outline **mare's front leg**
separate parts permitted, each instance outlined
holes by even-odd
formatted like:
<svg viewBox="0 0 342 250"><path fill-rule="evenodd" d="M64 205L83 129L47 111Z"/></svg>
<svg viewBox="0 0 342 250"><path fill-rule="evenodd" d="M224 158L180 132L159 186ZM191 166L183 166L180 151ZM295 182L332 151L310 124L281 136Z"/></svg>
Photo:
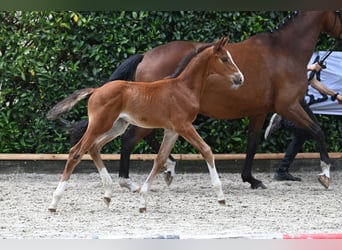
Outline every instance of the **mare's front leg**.
<svg viewBox="0 0 342 250"><path fill-rule="evenodd" d="M262 181L255 179L252 174L252 166L257 147L260 140L262 126L263 126L266 116L267 115L259 115L261 116L254 117L250 117L249 127L248 130L247 149L245 161L243 169L241 173L241 175L243 182L247 182L251 184L251 188L254 189L261 188L265 189L267 188L262 182Z"/></svg>
<svg viewBox="0 0 342 250"><path fill-rule="evenodd" d="M140 141L146 136L153 132L153 129L140 128L136 126L132 126L122 135L121 142L120 164L119 171L119 182L120 186L128 189L132 192L136 192L139 190L140 186L134 182L129 178L130 157L133 150L136 145Z"/></svg>
<svg viewBox="0 0 342 250"><path fill-rule="evenodd" d="M219 178L216 168L213 154L211 149L200 136L195 129L192 124L188 124L183 126L179 132L180 135L185 139L194 147L199 151L205 160L207 164L209 171L212 185L217 196L218 202L223 205L225 204L225 200L222 188L222 184Z"/></svg>
<svg viewBox="0 0 342 250"><path fill-rule="evenodd" d="M157 156L155 160L154 161L153 167L150 173L142 186L141 190L140 191L140 198L139 211L142 212L146 212L146 201L147 193L156 175L157 175L164 165L170 152L171 152L172 148L178 137L177 133L173 131L165 129L164 132L164 137Z"/></svg>
<svg viewBox="0 0 342 250"><path fill-rule="evenodd" d="M122 146L121 149L120 158L119 179L119 183L121 187L127 188L131 191L134 192L138 191L140 187L129 178L129 170L130 156L133 150L137 143L143 139L146 141L149 146L151 146L154 152L159 152L160 145L155 139L155 135L156 129L141 128L136 126L132 126L122 137L121 142ZM175 168L176 162L170 154L165 164L166 170L164 173L164 180L168 186L172 183L173 177L175 173Z"/></svg>

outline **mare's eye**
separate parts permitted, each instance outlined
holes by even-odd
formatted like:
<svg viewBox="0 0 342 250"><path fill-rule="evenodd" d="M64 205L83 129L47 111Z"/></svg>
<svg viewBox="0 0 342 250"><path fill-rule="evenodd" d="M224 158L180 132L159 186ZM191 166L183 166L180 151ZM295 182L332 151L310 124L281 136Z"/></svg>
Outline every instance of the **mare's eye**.
<svg viewBox="0 0 342 250"><path fill-rule="evenodd" d="M224 63L228 62L228 58L226 57L222 57L220 58L223 63Z"/></svg>

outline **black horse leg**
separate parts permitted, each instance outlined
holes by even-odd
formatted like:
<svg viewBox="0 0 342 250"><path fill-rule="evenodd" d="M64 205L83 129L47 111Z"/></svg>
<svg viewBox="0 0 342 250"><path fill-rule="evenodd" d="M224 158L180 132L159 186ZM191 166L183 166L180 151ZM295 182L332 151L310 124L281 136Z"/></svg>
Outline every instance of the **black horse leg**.
<svg viewBox="0 0 342 250"><path fill-rule="evenodd" d="M173 158L171 154L169 154L168 159L165 165L166 169L163 174L164 181L165 181L168 186L170 186L173 180L175 172L175 168L176 162L174 158ZM144 138L145 141L151 146L154 153L157 153L159 150L161 144L156 140L155 135L156 137L156 131L158 130L153 130L155 131L151 133Z"/></svg>
<svg viewBox="0 0 342 250"><path fill-rule="evenodd" d="M326 188L328 188L330 184L330 168L331 164L327 149L325 140L325 136L318 122L311 111L307 105L306 106L303 99L300 105L293 103L293 106L287 105L285 109L277 111L279 113L287 119L291 121L301 128L306 130L316 141L317 148L320 152L322 173L320 175L318 181Z"/></svg>
<svg viewBox="0 0 342 250"><path fill-rule="evenodd" d="M250 183L252 189L256 189L260 187L264 189L267 188L260 180L255 179L252 175L252 166L257 147L260 140L261 133L261 129L265 120L265 115L261 116L255 117L250 117L249 129L248 130L248 137L247 148L246 157L243 169L241 175L243 182L247 182L246 181Z"/></svg>
<svg viewBox="0 0 342 250"><path fill-rule="evenodd" d="M144 139L147 143L152 148L153 152L154 153L158 153L159 149L161 144L157 141L155 137L156 135L157 130L154 130L153 132L147 135ZM175 161L176 160L172 157L171 153L168 157L171 161Z"/></svg>
<svg viewBox="0 0 342 250"><path fill-rule="evenodd" d="M330 170L331 164L327 149L324 132L323 132L321 128L318 124L314 124L317 126L315 126L313 135L316 141L316 145L318 150L320 153L320 158L321 162L320 164L322 171L323 172L319 175L318 180L325 188L329 188L330 182Z"/></svg>
<svg viewBox="0 0 342 250"><path fill-rule="evenodd" d="M129 178L129 176L130 156L134 148L139 141L154 131L154 129L148 129L140 128L135 126L131 126L122 136L121 141L121 147L120 162L119 173L119 177L124 178Z"/></svg>

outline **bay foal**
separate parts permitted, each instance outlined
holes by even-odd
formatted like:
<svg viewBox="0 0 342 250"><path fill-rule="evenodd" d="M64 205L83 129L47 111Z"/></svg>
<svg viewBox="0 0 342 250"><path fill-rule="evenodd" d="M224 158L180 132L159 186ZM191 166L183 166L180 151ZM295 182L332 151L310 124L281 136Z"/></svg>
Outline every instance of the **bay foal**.
<svg viewBox="0 0 342 250"><path fill-rule="evenodd" d="M98 88L87 88L77 91L57 104L49 111L47 118L52 121L70 110L78 101L90 96L88 102L88 109L89 125L84 135L70 151L63 174L57 187L53 194L53 199L48 209L52 212L56 211L59 202L66 188L67 183L74 169L86 152L90 154L101 176L105 191L104 196L105 203L109 205L112 195L112 180L100 156L100 151L104 145L124 132L129 124L149 128L164 128L164 136L161 147L155 160L152 169L140 191L140 201L139 208L140 212L146 212L146 195L153 180L165 163L179 134L201 153L207 163L213 187L220 203L225 204L222 186L217 173L212 152L210 148L199 135L192 124L200 110L200 98L207 93L203 92L207 77L212 74L219 75L226 78L226 83L231 85L232 91L243 83L243 76L233 60L230 54L224 47L228 43L228 38L222 38L218 42L204 46L197 50L196 54L191 55L173 77L153 82L140 82L116 81L110 82Z"/></svg>

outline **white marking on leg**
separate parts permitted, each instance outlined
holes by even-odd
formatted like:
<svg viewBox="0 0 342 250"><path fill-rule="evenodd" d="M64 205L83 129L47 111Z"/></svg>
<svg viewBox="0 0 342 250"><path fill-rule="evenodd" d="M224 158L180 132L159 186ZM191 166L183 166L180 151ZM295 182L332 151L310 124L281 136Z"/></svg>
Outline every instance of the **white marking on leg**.
<svg viewBox="0 0 342 250"><path fill-rule="evenodd" d="M146 181L141 188L140 191L140 198L139 209L146 209L146 200L147 194L149 187L149 185Z"/></svg>
<svg viewBox="0 0 342 250"><path fill-rule="evenodd" d="M225 200L222 188L222 184L219 178L218 174L216 170L215 164L214 163L212 167L207 161L207 164L209 171L211 179L212 184L215 192L216 192L218 199L218 201L223 201Z"/></svg>
<svg viewBox="0 0 342 250"><path fill-rule="evenodd" d="M175 171L176 161L173 161L168 158L165 164L166 170L166 172L170 172L171 176L174 176L175 175Z"/></svg>
<svg viewBox="0 0 342 250"><path fill-rule="evenodd" d="M330 178L330 166L332 165L328 164L324 163L326 162L321 161L320 164L322 171L323 172L319 175L324 175L329 178Z"/></svg>
<svg viewBox="0 0 342 250"><path fill-rule="evenodd" d="M130 178L126 178L120 177L119 180L119 185L122 187L124 187L128 189L132 192L137 192L139 190L140 186L132 181Z"/></svg>
<svg viewBox="0 0 342 250"><path fill-rule="evenodd" d="M53 194L53 198L51 203L49 207L50 210L56 210L58 203L62 197L62 196L65 191L67 187L67 181L60 181L56 189Z"/></svg>
<svg viewBox="0 0 342 250"><path fill-rule="evenodd" d="M102 168L100 172L99 172L101 177L105 192L103 197L110 198L112 197L112 189L113 183L112 179L109 174L106 168Z"/></svg>

